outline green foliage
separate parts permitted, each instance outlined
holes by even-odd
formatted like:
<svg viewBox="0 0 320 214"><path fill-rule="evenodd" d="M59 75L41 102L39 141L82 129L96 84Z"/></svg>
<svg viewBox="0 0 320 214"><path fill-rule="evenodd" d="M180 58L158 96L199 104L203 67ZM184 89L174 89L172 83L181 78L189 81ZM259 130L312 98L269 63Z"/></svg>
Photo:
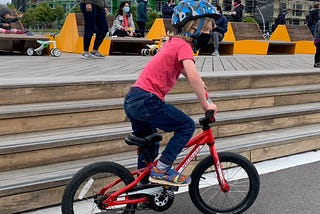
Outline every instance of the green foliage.
<svg viewBox="0 0 320 214"><path fill-rule="evenodd" d="M64 19L65 13L65 12L62 6L58 5L55 8L51 8L48 3L42 3L37 6L38 7L28 9L25 14L22 20L24 25L28 28L45 30L52 27L53 23L57 21L59 24L62 19Z"/></svg>
<svg viewBox="0 0 320 214"><path fill-rule="evenodd" d="M257 23L254 17L248 16L247 16L243 18L243 22L252 23Z"/></svg>
<svg viewBox="0 0 320 214"><path fill-rule="evenodd" d="M148 19L146 25L146 29L149 30L152 26L155 20L155 19L160 17L159 13L156 11L148 11Z"/></svg>
<svg viewBox="0 0 320 214"><path fill-rule="evenodd" d="M79 4L78 4L73 8L72 9L70 12L71 13L81 13L81 10Z"/></svg>

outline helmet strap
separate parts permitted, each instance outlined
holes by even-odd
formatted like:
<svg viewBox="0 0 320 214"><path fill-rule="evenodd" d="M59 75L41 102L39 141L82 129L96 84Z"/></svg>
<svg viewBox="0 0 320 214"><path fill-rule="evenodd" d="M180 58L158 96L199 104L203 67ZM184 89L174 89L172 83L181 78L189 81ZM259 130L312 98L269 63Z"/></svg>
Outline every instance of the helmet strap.
<svg viewBox="0 0 320 214"><path fill-rule="evenodd" d="M195 33L192 34L188 32L182 32L182 34L183 34L192 38L193 38L193 51L196 53L198 49L196 48L199 36L200 36L202 28L204 24L205 19L203 16L200 20L200 22Z"/></svg>
<svg viewBox="0 0 320 214"><path fill-rule="evenodd" d="M182 34L189 37L193 38L195 40L200 36L201 32L205 19L203 16L200 20L200 22L197 28L196 32L195 32L192 34L188 32L181 31L181 35Z"/></svg>

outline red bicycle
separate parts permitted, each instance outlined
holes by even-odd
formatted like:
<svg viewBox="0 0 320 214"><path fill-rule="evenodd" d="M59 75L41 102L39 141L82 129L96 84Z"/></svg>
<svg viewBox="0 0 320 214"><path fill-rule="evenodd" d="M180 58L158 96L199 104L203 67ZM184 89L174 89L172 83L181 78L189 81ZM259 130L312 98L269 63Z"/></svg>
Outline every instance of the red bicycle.
<svg viewBox="0 0 320 214"><path fill-rule="evenodd" d="M155 184L146 184L144 185L139 182L149 175L151 169L156 163L151 161L148 151L152 143L162 140L162 136L156 133L144 138L139 138L131 134L125 140L127 144L139 146L144 153L147 164L146 168L131 172L122 165L112 162L99 162L93 163L83 168L74 175L66 187L63 195L61 208L63 214L84 213L134 213L140 209L151 209L157 211L164 211L170 208L174 200L174 191L178 191L177 187ZM255 167L249 160L236 153L226 152L217 153L214 138L210 124L214 122L213 111L208 111L203 118L198 119L204 131L191 139L184 149L191 149L176 168L181 173L197 155L205 145L209 146L210 155L199 162L191 173L192 182L189 186L189 194L192 201L199 210L204 213L241 213L248 209L254 202L258 196L260 185L260 181L259 176Z"/></svg>

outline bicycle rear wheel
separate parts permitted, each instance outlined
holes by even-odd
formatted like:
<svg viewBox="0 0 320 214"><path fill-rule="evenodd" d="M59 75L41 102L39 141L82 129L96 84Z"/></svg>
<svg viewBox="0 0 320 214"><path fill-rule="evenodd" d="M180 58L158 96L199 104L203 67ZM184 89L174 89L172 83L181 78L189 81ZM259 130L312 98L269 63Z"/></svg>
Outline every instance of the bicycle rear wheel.
<svg viewBox="0 0 320 214"><path fill-rule="evenodd" d="M256 169L250 161L243 157L237 154L228 152L223 152L218 154L225 178L230 186L230 190L227 193L222 191L218 182L217 176L212 157L210 155L204 159L196 166L191 175L192 181L189 187L189 195L196 207L201 211L208 214L217 213L241 213L248 209L254 202L258 196L260 185L260 180Z"/></svg>
<svg viewBox="0 0 320 214"><path fill-rule="evenodd" d="M83 168L74 175L65 189L62 199L61 206L61 210L63 214L98 213L121 213L134 214L137 206L136 204L130 205L117 206L102 208L101 202L106 199L109 195L118 190L131 183L134 179L130 172L124 167L116 163L110 162L96 162ZM99 193L102 188L109 185L111 186L103 194ZM119 198L116 200L123 200L125 196Z"/></svg>

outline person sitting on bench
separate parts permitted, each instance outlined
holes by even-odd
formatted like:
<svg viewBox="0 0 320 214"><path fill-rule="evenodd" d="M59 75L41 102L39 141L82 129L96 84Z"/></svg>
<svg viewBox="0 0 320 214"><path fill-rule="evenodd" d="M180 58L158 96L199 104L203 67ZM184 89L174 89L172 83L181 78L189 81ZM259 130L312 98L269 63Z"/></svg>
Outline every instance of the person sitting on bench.
<svg viewBox="0 0 320 214"><path fill-rule="evenodd" d="M120 5L119 9L114 18L113 24L111 28L111 34L112 36L116 36L123 37L128 36L132 37L135 36L135 27L132 14L131 15L130 9L130 5L128 1L123 1L125 2L121 2Z"/></svg>
<svg viewBox="0 0 320 214"><path fill-rule="evenodd" d="M228 22L226 17L222 14L222 10L220 5L216 5L216 9L221 15L215 22L215 25L212 33L211 34L211 38L213 42L214 46L214 52L211 54L214 56L218 56L219 54L219 48L220 40L221 42L224 37L224 34L227 32L228 28Z"/></svg>
<svg viewBox="0 0 320 214"><path fill-rule="evenodd" d="M1 10L0 19L0 33L11 34L24 34L25 32L26 31L16 29L11 27L11 23L13 23L19 21L19 19L18 18L22 18L23 16L23 14L19 14L17 18L13 17L10 11L6 9L2 11Z"/></svg>

